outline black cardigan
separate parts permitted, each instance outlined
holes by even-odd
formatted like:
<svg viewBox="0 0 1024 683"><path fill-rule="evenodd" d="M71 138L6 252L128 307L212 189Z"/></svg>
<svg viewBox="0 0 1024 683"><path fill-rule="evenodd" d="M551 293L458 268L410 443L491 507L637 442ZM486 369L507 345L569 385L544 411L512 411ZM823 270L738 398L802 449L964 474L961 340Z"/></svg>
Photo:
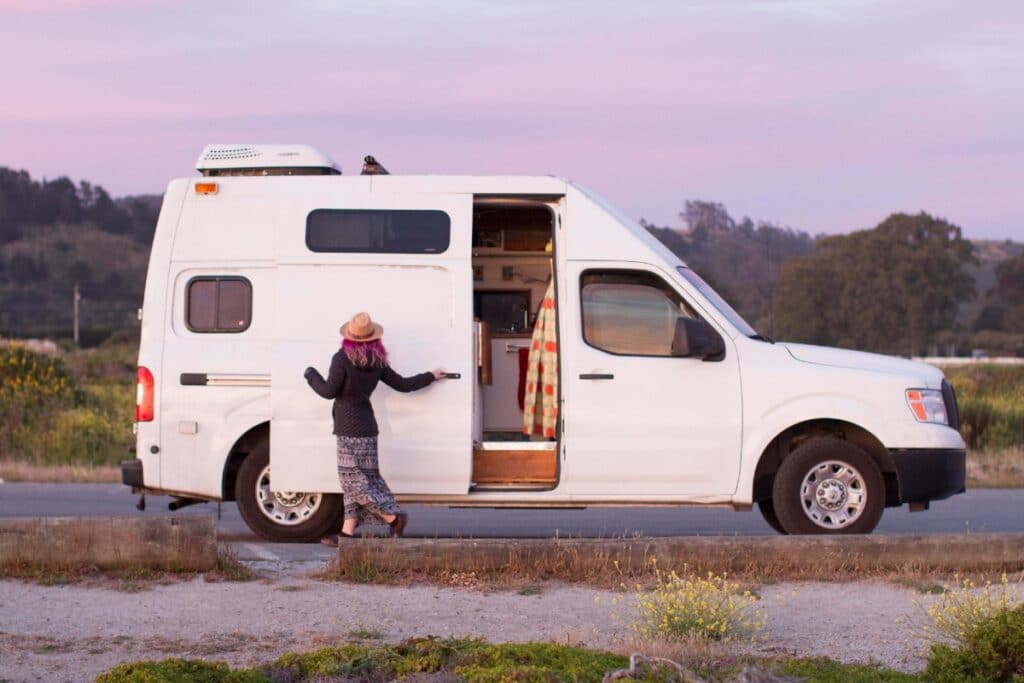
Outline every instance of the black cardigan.
<svg viewBox="0 0 1024 683"><path fill-rule="evenodd" d="M340 350L333 356L328 376L325 380L317 370L311 367L306 369L304 376L313 390L323 398L334 399L333 412L334 434L343 436L362 437L378 435L378 428L370 400L370 396L380 380L396 391L409 392L426 387L434 381L433 373L426 372L406 378L396 373L389 367L376 367L360 368L352 364L344 350Z"/></svg>

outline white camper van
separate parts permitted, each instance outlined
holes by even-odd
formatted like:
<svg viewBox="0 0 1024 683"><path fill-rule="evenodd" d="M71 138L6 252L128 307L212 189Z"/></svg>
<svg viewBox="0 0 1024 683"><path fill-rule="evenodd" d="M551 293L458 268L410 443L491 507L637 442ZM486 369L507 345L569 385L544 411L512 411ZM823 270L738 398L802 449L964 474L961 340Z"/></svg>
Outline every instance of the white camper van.
<svg viewBox="0 0 1024 683"><path fill-rule="evenodd" d="M363 309L384 324L393 366L403 374L439 367L457 376L410 397L382 387L374 394L382 473L401 502L465 507L722 506L747 511L756 503L767 521L781 533L869 533L886 507L909 504L913 510L965 490L965 450L954 392L938 368L893 357L780 342L760 336L690 268L639 225L578 185L556 177L343 175L325 155L305 146L207 146L196 164L202 176L172 180L164 196L147 272L139 354L136 458L122 464L123 482L139 491L177 496L176 502L235 500L251 529L270 540L311 541L339 525L342 510L329 405L307 387L302 371L312 365L324 370L338 345L338 325ZM540 302L553 280L557 328L557 425L552 435L524 435L522 359Z"/></svg>

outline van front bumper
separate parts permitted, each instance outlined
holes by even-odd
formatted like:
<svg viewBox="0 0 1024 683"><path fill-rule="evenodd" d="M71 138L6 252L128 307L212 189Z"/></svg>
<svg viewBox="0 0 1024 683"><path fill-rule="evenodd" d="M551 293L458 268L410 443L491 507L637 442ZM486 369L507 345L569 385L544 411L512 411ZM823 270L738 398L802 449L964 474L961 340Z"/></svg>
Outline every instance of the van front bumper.
<svg viewBox="0 0 1024 683"><path fill-rule="evenodd" d="M143 462L137 458L132 460L122 461L121 466L121 474L123 484L135 488L144 488L143 467Z"/></svg>
<svg viewBox="0 0 1024 683"><path fill-rule="evenodd" d="M934 500L941 500L966 491L966 449L895 449L890 451L896 469L899 493L899 504L908 503L924 503Z"/></svg>

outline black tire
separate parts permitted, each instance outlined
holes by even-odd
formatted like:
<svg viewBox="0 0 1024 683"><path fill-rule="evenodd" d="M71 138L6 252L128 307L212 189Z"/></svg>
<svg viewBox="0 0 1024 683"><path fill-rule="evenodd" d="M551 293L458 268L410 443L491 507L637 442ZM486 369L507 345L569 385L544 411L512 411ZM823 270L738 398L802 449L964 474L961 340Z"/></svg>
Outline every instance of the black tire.
<svg viewBox="0 0 1024 683"><path fill-rule="evenodd" d="M758 501L758 508L765 521L778 533L784 535L788 533L781 524L775 511L773 503L771 499Z"/></svg>
<svg viewBox="0 0 1024 683"><path fill-rule="evenodd" d="M251 530L266 540L277 542L314 542L339 527L343 512L342 496L337 494L293 494L295 505L287 505L288 501L269 493L269 444L263 443L252 450L242 463L237 474L235 490L236 499L241 516ZM265 498L261 502L259 490L262 486Z"/></svg>
<svg viewBox="0 0 1024 683"><path fill-rule="evenodd" d="M885 484L880 469L872 457L857 445L835 438L815 438L801 445L784 459L774 479L772 500L779 523L790 534L851 534L870 533L879 522L885 505ZM802 490L806 478L808 482L807 492Z"/></svg>

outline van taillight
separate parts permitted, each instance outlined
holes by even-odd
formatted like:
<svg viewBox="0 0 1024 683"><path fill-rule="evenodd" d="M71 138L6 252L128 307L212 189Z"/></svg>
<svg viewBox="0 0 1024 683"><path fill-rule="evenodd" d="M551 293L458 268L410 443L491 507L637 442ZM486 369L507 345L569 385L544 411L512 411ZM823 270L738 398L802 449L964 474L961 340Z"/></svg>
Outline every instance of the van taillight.
<svg viewBox="0 0 1024 683"><path fill-rule="evenodd" d="M136 422L146 422L154 420L154 379L150 370L143 366L138 368L137 375L137 393L135 418Z"/></svg>

